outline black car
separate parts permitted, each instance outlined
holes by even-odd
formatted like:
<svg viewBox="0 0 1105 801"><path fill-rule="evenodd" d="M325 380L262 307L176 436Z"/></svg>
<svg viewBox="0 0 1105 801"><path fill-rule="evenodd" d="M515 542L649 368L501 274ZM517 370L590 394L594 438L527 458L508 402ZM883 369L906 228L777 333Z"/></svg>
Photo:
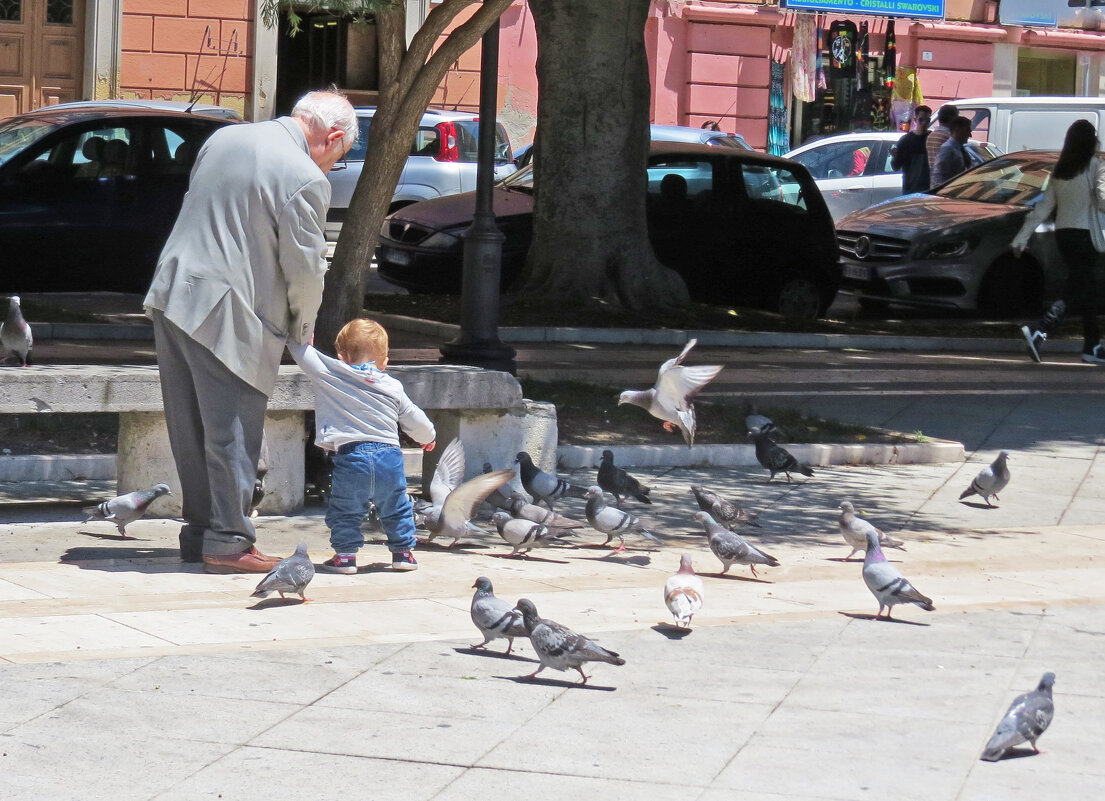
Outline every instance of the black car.
<svg viewBox="0 0 1105 801"><path fill-rule="evenodd" d="M158 256L179 212L192 166L200 146L213 131L234 121L204 114L131 106L82 104L78 107L46 108L0 122L0 252L6 253L4 270L0 271L0 292L105 290L144 292L150 283Z"/></svg>
<svg viewBox="0 0 1105 801"><path fill-rule="evenodd" d="M805 167L793 161L737 149L653 141L648 161L647 213L650 239L659 261L681 273L694 301L753 305L798 318L812 318L824 313L834 298L840 277L833 222L821 195ZM471 223L475 204L473 192L413 204L391 214L384 223L376 256L380 276L413 292L459 293L462 273L462 234ZM523 268L532 237L533 197L533 167L528 167L497 183L492 195L497 224L505 235L502 257L502 286L508 289Z"/></svg>

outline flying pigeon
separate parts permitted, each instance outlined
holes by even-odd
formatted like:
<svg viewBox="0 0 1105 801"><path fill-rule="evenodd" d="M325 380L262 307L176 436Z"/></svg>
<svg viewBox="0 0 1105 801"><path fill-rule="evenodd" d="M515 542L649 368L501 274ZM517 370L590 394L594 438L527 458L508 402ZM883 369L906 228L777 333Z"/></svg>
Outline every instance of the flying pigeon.
<svg viewBox="0 0 1105 801"><path fill-rule="evenodd" d="M886 618L890 620L893 605L901 603L913 603L928 611L935 610L931 599L918 592L908 580L903 577L897 568L890 564L886 559L879 544L877 531L872 527L866 534L867 545L862 571L863 580L880 604L876 619L880 619L884 606L887 610Z"/></svg>
<svg viewBox="0 0 1105 801"><path fill-rule="evenodd" d="M495 488L484 501L492 506L506 511L510 511L511 498L499 488ZM487 474L493 472L492 465L488 462L483 462L482 473Z"/></svg>
<svg viewBox="0 0 1105 801"><path fill-rule="evenodd" d="M704 586L702 580L694 573L690 555L682 554L678 571L666 581L664 589L665 604L674 617L676 626L690 628L692 616L701 609L704 599Z"/></svg>
<svg viewBox="0 0 1105 801"><path fill-rule="evenodd" d="M586 490L557 477L544 472L535 466L530 455L523 450L516 455L516 462L519 466L520 477L523 487L533 498L535 504L543 502L552 510L552 501L565 497L585 497Z"/></svg>
<svg viewBox="0 0 1105 801"><path fill-rule="evenodd" d="M476 590L473 596L470 609L472 621L484 636L484 642L470 647L474 649L482 648L496 638L508 638L508 647L504 654L511 654L514 638L528 636L522 620L522 614L508 603L496 597L490 579L482 576L477 579L473 586Z"/></svg>
<svg viewBox="0 0 1105 801"><path fill-rule="evenodd" d="M115 524L123 537L129 538L124 527L145 514L152 502L163 495L172 494L168 485L161 482L150 488L131 492L82 510L86 516L85 523L95 520L106 520Z"/></svg>
<svg viewBox="0 0 1105 801"><path fill-rule="evenodd" d="M1016 697L1006 712L986 746L981 756L982 761L996 761L1001 759L1008 749L1027 741L1031 744L1034 751L1039 754L1036 741L1048 727L1054 715L1052 688L1055 681L1055 673L1047 672L1041 678L1035 690Z"/></svg>
<svg viewBox="0 0 1105 801"><path fill-rule="evenodd" d="M610 450L603 450L601 463L598 469L597 482L600 487L614 496L616 504L620 509L622 496L632 497L642 503L651 504L649 497L650 488L642 484L623 469L614 465L614 453Z"/></svg>
<svg viewBox="0 0 1105 801"><path fill-rule="evenodd" d="M587 501L585 507L585 512L589 525L608 536L603 545L608 544L615 535L619 537L620 544L616 551L625 551L624 533L629 532L637 533L658 544L662 541L647 530L638 517L619 509L607 505L601 488L596 485L587 489Z"/></svg>
<svg viewBox="0 0 1105 801"><path fill-rule="evenodd" d="M754 577L758 576L754 565L780 566L778 560L747 542L739 535L716 522L707 512L699 511L693 517L703 525L711 550L723 564L722 574L726 573L732 564L748 565Z"/></svg>
<svg viewBox="0 0 1105 801"><path fill-rule="evenodd" d="M693 445L696 429L696 420L692 398L723 369L721 365L686 367L681 363L696 343L697 339L690 339L678 356L663 363L659 369L658 376L653 388L646 390L625 390L620 395L618 404L628 403L642 407L655 417L663 421L663 429L673 432L678 426L689 448Z"/></svg>
<svg viewBox="0 0 1105 801"><path fill-rule="evenodd" d="M810 467L800 464L792 454L772 441L769 431L750 431L748 437L755 443L755 454L758 462L771 473L768 482L772 480L777 473L782 472L786 474L789 484L791 481L791 472L798 472L807 477L813 476L814 472Z"/></svg>
<svg viewBox="0 0 1105 801"><path fill-rule="evenodd" d="M758 513L746 509L729 501L723 499L715 493L700 486L692 485L691 490L701 510L708 513L719 523L732 530L739 524L744 524L759 527L758 518Z"/></svg>
<svg viewBox="0 0 1105 801"><path fill-rule="evenodd" d="M512 493L509 497L509 505L508 510L513 518L528 520L551 528L566 529L581 528L584 524L548 509L527 502L525 498L519 493Z"/></svg>
<svg viewBox="0 0 1105 801"><path fill-rule="evenodd" d="M31 362L30 356L33 345L33 338L30 325L24 319L22 315L19 296L12 295L9 302L9 306L6 318L0 325L0 357L6 360L10 353L18 359L21 366L28 366Z"/></svg>
<svg viewBox="0 0 1105 801"><path fill-rule="evenodd" d="M905 550L903 542L893 539L856 514L853 504L849 501L844 501L840 504L841 514L838 522L843 537L852 550L843 561L848 561L858 550L866 550L867 544L866 533L873 530L877 535L880 546L884 548L890 547Z"/></svg>
<svg viewBox="0 0 1105 801"><path fill-rule="evenodd" d="M265 598L273 592L278 592L283 600L285 592L299 594L304 604L309 601L304 594L307 586L314 577L315 569L308 555L306 544L299 544L292 556L282 559L260 582L250 597Z"/></svg>
<svg viewBox="0 0 1105 801"><path fill-rule="evenodd" d="M616 653L602 647L592 640L552 620L540 618L534 604L530 600L522 598L517 602L516 609L522 613L524 626L541 663L538 669L523 678L532 679L547 667L562 671L572 668L577 670L582 678L581 684L586 684L589 678L580 667L587 662L605 662L618 666L625 665L625 660Z"/></svg>
<svg viewBox="0 0 1105 801"><path fill-rule="evenodd" d="M958 498L962 500L976 494L982 497L986 502L988 506L992 506L989 499L990 495L999 500L998 493L1003 490L1010 480L1010 472L1007 464L1008 452L1002 450L991 464L981 470L968 487Z"/></svg>
<svg viewBox="0 0 1105 801"><path fill-rule="evenodd" d="M523 555L531 549L548 545L560 537L567 536L569 532L564 529L551 529L545 526L528 520L512 518L508 513L500 510L495 512L492 516L492 520L496 526L502 539L514 547L511 556Z"/></svg>
<svg viewBox="0 0 1105 801"><path fill-rule="evenodd" d="M483 534L483 530L471 523L476 506L494 490L510 481L514 474L512 470L501 470L483 474L462 483L465 467L465 457L462 441L458 438L451 441L442 453L431 482L430 491L432 506L424 512L426 528L428 532L427 542L438 536L446 536L454 538L449 547L455 546L461 537L471 529Z"/></svg>

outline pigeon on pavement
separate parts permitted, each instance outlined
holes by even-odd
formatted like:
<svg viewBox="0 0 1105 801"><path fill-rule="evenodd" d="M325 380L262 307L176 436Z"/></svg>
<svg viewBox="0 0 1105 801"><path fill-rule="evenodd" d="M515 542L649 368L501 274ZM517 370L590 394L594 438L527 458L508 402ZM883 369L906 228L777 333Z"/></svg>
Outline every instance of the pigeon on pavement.
<svg viewBox="0 0 1105 801"><path fill-rule="evenodd" d="M748 431L760 431L770 433L773 435L781 435L785 432L781 428L769 418L763 415L754 413L745 416L745 424Z"/></svg>
<svg viewBox="0 0 1105 801"><path fill-rule="evenodd" d="M622 510L607 505L601 488L596 485L588 488L585 512L589 525L608 536L603 545L609 544L613 536L619 536L620 544L616 551L625 551L624 533L629 532L637 533L658 544L662 541L647 530L638 517Z"/></svg>
<svg viewBox="0 0 1105 801"><path fill-rule="evenodd" d="M546 473L535 466L529 453L522 450L516 456L516 462L519 466L520 477L523 487L533 498L535 504L543 502L549 509L553 509L552 501L565 497L585 497L586 490L556 476Z"/></svg>
<svg viewBox="0 0 1105 801"><path fill-rule="evenodd" d="M281 560L260 582L250 597L265 598L273 592L278 592L283 600L285 593L294 593L299 595L305 604L309 601L304 594L307 586L314 577L315 569L309 557L306 544L299 544L293 555Z"/></svg>
<svg viewBox="0 0 1105 801"><path fill-rule="evenodd" d="M580 684L586 684L589 678L580 667L587 662L604 662L618 666L625 665L625 660L617 653L602 647L592 640L552 620L539 617L536 607L530 600L522 598L517 602L516 609L522 613L524 626L529 636L532 645L542 664L537 670L523 678L532 679L547 667L562 671L572 668L578 671L582 678Z"/></svg>
<svg viewBox="0 0 1105 801"><path fill-rule="evenodd" d="M82 510L86 516L85 523L95 520L106 520L115 524L123 537L130 538L126 533L125 526L138 519L145 514L152 502L163 495L172 494L169 486L164 483L159 483L150 488L131 492Z"/></svg>
<svg viewBox="0 0 1105 801"><path fill-rule="evenodd" d="M747 542L739 535L716 522L711 515L703 511L698 511L693 517L703 525L711 550L723 564L722 574L726 573L732 564L748 565L754 577L758 576L754 565L780 566L778 560Z"/></svg>
<svg viewBox="0 0 1105 801"><path fill-rule="evenodd" d="M791 472L798 472L805 476L810 477L814 475L813 470L807 466L800 464L792 454L773 442L768 431L750 431L748 437L754 442L757 461L770 472L768 482L772 480L777 473L782 472L786 474L789 484L791 481Z"/></svg>
<svg viewBox="0 0 1105 801"><path fill-rule="evenodd" d="M650 488L642 484L623 469L614 465L614 453L610 450L603 450L601 463L598 469L597 482L600 487L614 496L616 504L620 509L622 496L632 497L641 502L648 504L652 503L648 496Z"/></svg>
<svg viewBox="0 0 1105 801"><path fill-rule="evenodd" d="M867 543L862 575L867 586L880 604L876 619L881 617L883 609L887 610L886 618L890 620L893 605L901 603L913 603L927 611L933 611L934 607L930 598L923 595L892 565L887 561L879 544L877 530L873 528L866 533Z"/></svg>
<svg viewBox="0 0 1105 801"><path fill-rule="evenodd" d="M884 548L896 548L905 551L903 542L893 539L856 514L853 504L849 501L844 501L840 504L841 514L838 523L843 537L852 550L843 561L849 561L858 550L866 550L867 544L866 534L870 531L874 531L877 535L880 546Z"/></svg>
<svg viewBox="0 0 1105 801"><path fill-rule="evenodd" d="M474 649L482 648L496 638L508 638L508 647L504 654L511 654L514 638L528 636L522 620L522 615L507 602L497 598L494 594L492 583L489 578L480 576L473 585L476 590L472 599L470 611L472 621L484 636L484 642L470 647Z"/></svg>
<svg viewBox="0 0 1105 801"><path fill-rule="evenodd" d="M690 628L692 616L701 609L704 599L704 586L702 581L694 572L690 555L682 554L678 572L667 579L664 589L665 604L673 616L676 626Z"/></svg>
<svg viewBox="0 0 1105 801"><path fill-rule="evenodd" d="M0 358L6 360L10 354L16 356L21 366L28 366L31 361L30 356L33 346L33 338L31 328L22 315L19 296L11 295L9 302L9 306L6 318L0 325Z"/></svg>
<svg viewBox="0 0 1105 801"><path fill-rule="evenodd" d="M696 430L696 419L692 398L723 369L723 365L714 365L687 367L681 363L696 343L697 339L690 339L678 356L663 363L659 369L658 376L653 388L646 390L627 390L620 393L619 404L628 403L642 407L655 417L663 421L664 430L673 431L678 426L688 447L693 446Z"/></svg>
<svg viewBox="0 0 1105 801"><path fill-rule="evenodd" d="M968 487L958 498L962 500L976 494L982 497L988 506L992 506L989 499L991 496L999 500L998 493L1003 490L1010 480L1010 472L1007 464L1008 452L1002 450L991 464L981 470Z"/></svg>
<svg viewBox="0 0 1105 801"><path fill-rule="evenodd" d="M584 524L548 509L530 503L519 493L512 493L509 497L509 505L507 510L514 518L532 521L551 528L566 529L582 528Z"/></svg>
<svg viewBox="0 0 1105 801"><path fill-rule="evenodd" d="M495 488L484 501L495 508L510 511L511 498L500 488ZM492 465L488 462L483 462L482 473L487 474L493 472Z"/></svg>
<svg viewBox="0 0 1105 801"><path fill-rule="evenodd" d="M442 453L431 482L430 491L432 506L425 511L425 522L428 533L427 543L438 536L453 537L450 547L455 546L461 537L470 530L485 533L471 522L476 506L494 490L510 481L514 475L512 470L501 470L483 474L462 483L465 467L465 458L463 444L459 438L451 441Z"/></svg>
<svg viewBox="0 0 1105 801"><path fill-rule="evenodd" d="M492 519L502 539L514 547L511 556L522 555L535 548L546 546L561 537L568 536L570 532L564 529L551 529L543 525L524 519L513 518L506 512L499 510L492 515Z"/></svg>
<svg viewBox="0 0 1105 801"><path fill-rule="evenodd" d="M982 761L998 761L1010 748L1028 741L1036 753L1040 753L1035 742L1047 729L1054 715L1052 688L1055 681L1055 673L1047 672L1041 678L1035 690L1016 697L1006 712L986 746L981 756Z"/></svg>
<svg viewBox="0 0 1105 801"><path fill-rule="evenodd" d="M732 530L738 525L743 524L759 527L758 518L758 513L746 509L729 501L723 499L715 493L700 486L692 485L691 490L701 510L708 513L718 522Z"/></svg>

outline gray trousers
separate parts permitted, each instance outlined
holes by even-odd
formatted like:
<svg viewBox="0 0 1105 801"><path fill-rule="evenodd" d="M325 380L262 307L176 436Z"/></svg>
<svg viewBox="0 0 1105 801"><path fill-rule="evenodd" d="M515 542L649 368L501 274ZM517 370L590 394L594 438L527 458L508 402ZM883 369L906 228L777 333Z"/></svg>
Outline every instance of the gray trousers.
<svg viewBox="0 0 1105 801"><path fill-rule="evenodd" d="M205 348L157 311L151 314L169 439L181 486L184 525L181 530L181 552L194 549L202 538L202 554L223 555L249 550L257 536L248 515L261 447L267 396L242 380Z"/></svg>

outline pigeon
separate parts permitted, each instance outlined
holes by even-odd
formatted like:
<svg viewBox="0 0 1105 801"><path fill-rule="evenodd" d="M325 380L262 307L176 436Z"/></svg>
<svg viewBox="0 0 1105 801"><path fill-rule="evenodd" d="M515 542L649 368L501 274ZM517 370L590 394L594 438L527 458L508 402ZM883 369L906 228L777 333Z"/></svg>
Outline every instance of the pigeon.
<svg viewBox="0 0 1105 801"><path fill-rule="evenodd" d="M532 679L547 667L562 671L573 668L579 672L582 678L581 684L586 684L589 678L580 667L587 662L605 662L618 666L625 665L625 660L617 653L602 647L592 640L552 620L540 618L534 604L530 600L522 598L517 602L516 609L522 614L524 626L532 645L542 664L537 670L523 678Z"/></svg>
<svg viewBox="0 0 1105 801"><path fill-rule="evenodd" d="M738 525L743 524L759 527L758 518L759 514L723 499L715 493L700 486L692 485L691 490L701 510L708 513L719 523L732 530Z"/></svg>
<svg viewBox="0 0 1105 801"><path fill-rule="evenodd" d="M814 475L813 470L805 465L801 465L791 453L773 442L768 431L750 431L748 437L755 443L755 454L758 462L771 473L768 482L772 480L777 473L782 472L786 474L789 484L791 481L791 472L798 472L805 476L810 477Z"/></svg>
<svg viewBox="0 0 1105 801"><path fill-rule="evenodd" d="M1011 748L1024 742L1029 742L1036 753L1040 753L1036 745L1036 741L1048 727L1054 715L1052 688L1055 681L1055 673L1047 672L1041 678L1035 690L1016 697L1006 712L986 746L981 756L982 761L998 761Z"/></svg>
<svg viewBox="0 0 1105 801"><path fill-rule="evenodd" d="M285 592L298 594L304 603L309 602L304 593L307 586L314 577L315 569L308 555L306 544L299 544L293 555L281 560L260 582L250 597L265 598L273 592L278 592L283 600Z"/></svg>
<svg viewBox="0 0 1105 801"><path fill-rule="evenodd" d="M503 492L501 488L495 488L484 501L492 506L510 512L511 498ZM487 474L493 472L492 465L488 462L483 462L482 473Z"/></svg>
<svg viewBox="0 0 1105 801"><path fill-rule="evenodd" d="M651 504L649 497L650 488L641 484L637 479L630 475L623 469L614 465L614 453L609 450L603 450L601 463L598 469L597 482L602 489L614 496L616 505L620 508L622 496L626 496L634 498L642 503Z"/></svg>
<svg viewBox="0 0 1105 801"><path fill-rule="evenodd" d="M1009 452L1002 450L991 464L981 470L968 487L958 498L962 500L976 494L983 498L987 505L993 507L988 498L991 496L999 500L998 493L1003 490L1010 480L1010 473L1007 463Z"/></svg>
<svg viewBox="0 0 1105 801"><path fill-rule="evenodd" d="M852 550L843 561L849 561L858 550L866 550L867 544L866 533L873 530L877 535L880 546L884 548L890 547L905 550L903 542L893 539L867 521L856 515L853 503L844 500L840 505L841 515L838 522L843 537Z"/></svg>
<svg viewBox="0 0 1105 801"><path fill-rule="evenodd" d="M502 539L514 547L511 556L523 555L534 548L546 546L560 537L567 536L568 532L563 529L551 529L545 526L528 520L512 518L508 513L500 510L492 514L492 520L496 526Z"/></svg>
<svg viewBox="0 0 1105 801"><path fill-rule="evenodd" d="M461 537L470 530L485 533L471 522L476 506L494 490L510 481L515 474L510 470L493 471L461 483L465 469L465 458L463 444L459 438L454 438L442 453L431 482L430 491L432 506L424 511L426 528L428 532L427 543L438 536L448 536L453 538L449 548L455 546Z"/></svg>
<svg viewBox="0 0 1105 801"><path fill-rule="evenodd" d="M866 533L866 553L862 570L863 580L880 604L876 619L881 617L883 609L887 609L886 618L890 620L893 605L901 603L913 603L927 611L931 611L935 609L930 598L917 591L909 581L903 577L896 567L887 562L879 543L877 530L872 527Z"/></svg>
<svg viewBox="0 0 1105 801"><path fill-rule="evenodd" d="M642 407L655 417L663 421L664 430L671 431L679 428L688 447L692 447L696 431L696 419L692 398L724 368L720 365L686 367L681 364L698 340L691 338L678 356L663 363L659 369L657 379L653 388L646 390L625 390L620 395L618 405L628 403Z"/></svg>
<svg viewBox="0 0 1105 801"><path fill-rule="evenodd" d="M739 535L716 522L710 514L701 510L693 516L703 525L711 550L723 564L722 574L726 573L732 564L740 564L749 566L753 576L757 577L755 565L780 566L778 560L747 542Z"/></svg>
<svg viewBox="0 0 1105 801"><path fill-rule="evenodd" d="M512 607L509 603L498 598L494 594L492 583L489 578L480 576L473 585L476 590L473 596L470 609L472 621L484 636L484 642L470 647L474 649L482 648L496 638L508 638L508 647L504 654L511 654L514 638L527 636L520 612Z"/></svg>
<svg viewBox="0 0 1105 801"><path fill-rule="evenodd" d="M512 493L509 497L509 505L508 510L513 518L528 520L551 528L564 529L582 528L584 524L550 510L527 502L525 498L519 493Z"/></svg>
<svg viewBox="0 0 1105 801"><path fill-rule="evenodd" d="M758 431L780 435L784 433L782 429L769 418L763 415L753 413L746 416L745 421L746 428L750 431Z"/></svg>
<svg viewBox="0 0 1105 801"><path fill-rule="evenodd" d="M30 325L24 319L22 315L19 296L11 295L9 303L9 308L6 318L0 325L0 356L6 360L10 353L18 359L21 366L28 366L31 362L30 356L33 345L33 338Z"/></svg>
<svg viewBox="0 0 1105 801"><path fill-rule="evenodd" d="M164 483L159 483L150 488L131 492L82 510L86 517L85 523L95 520L106 520L115 524L123 537L130 538L126 533L125 526L140 518L145 514L152 502L163 495L172 494L169 486Z"/></svg>
<svg viewBox="0 0 1105 801"><path fill-rule="evenodd" d="M601 488L596 485L587 489L587 500L585 508L586 517L590 525L598 531L608 536L603 545L608 544L615 535L619 537L620 544L616 551L625 551L624 533L635 532L658 544L662 541L647 530L638 517L619 509L607 505Z"/></svg>
<svg viewBox="0 0 1105 801"><path fill-rule="evenodd" d="M692 616L701 609L704 599L704 586L702 580L694 573L690 555L682 554L678 571L666 581L664 589L665 604L674 617L676 626L690 628Z"/></svg>
<svg viewBox="0 0 1105 801"><path fill-rule="evenodd" d="M533 497L535 504L543 502L551 511L552 507L552 501L564 497L585 497L586 490L557 477L544 472L535 466L530 455L526 451L518 452L515 460L518 465L523 488Z"/></svg>

